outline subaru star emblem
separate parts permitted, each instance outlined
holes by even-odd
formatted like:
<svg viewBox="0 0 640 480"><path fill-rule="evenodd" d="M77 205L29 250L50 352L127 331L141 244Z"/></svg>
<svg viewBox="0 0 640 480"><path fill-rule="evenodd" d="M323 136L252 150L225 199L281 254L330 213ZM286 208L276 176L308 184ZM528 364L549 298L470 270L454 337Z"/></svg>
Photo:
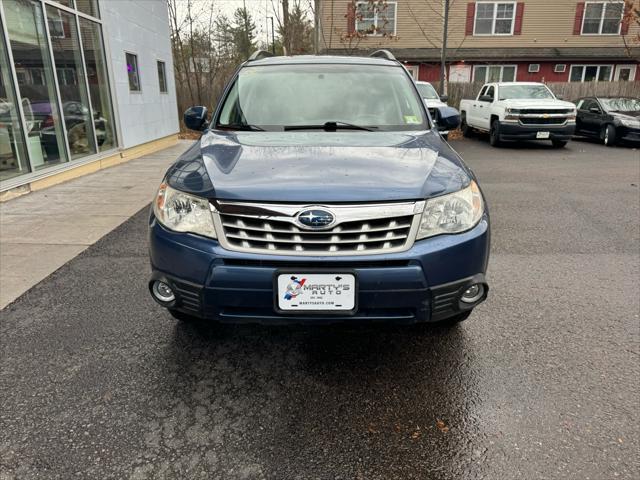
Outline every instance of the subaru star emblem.
<svg viewBox="0 0 640 480"><path fill-rule="evenodd" d="M298 223L303 227L317 229L325 228L333 224L335 220L335 216L329 211L322 209L310 209L302 211L298 214L297 219Z"/></svg>

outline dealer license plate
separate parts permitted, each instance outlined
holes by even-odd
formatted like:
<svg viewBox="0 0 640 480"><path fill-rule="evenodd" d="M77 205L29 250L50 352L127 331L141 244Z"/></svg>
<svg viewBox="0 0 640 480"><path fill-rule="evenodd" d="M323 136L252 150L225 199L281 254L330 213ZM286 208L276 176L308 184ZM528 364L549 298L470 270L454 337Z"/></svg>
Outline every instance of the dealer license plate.
<svg viewBox="0 0 640 480"><path fill-rule="evenodd" d="M546 131L539 131L538 133L537 131L536 138L539 139L548 139L550 136L550 132Z"/></svg>
<svg viewBox="0 0 640 480"><path fill-rule="evenodd" d="M356 287L356 279L353 274L341 273L287 273L277 275L277 307L283 311L355 311Z"/></svg>

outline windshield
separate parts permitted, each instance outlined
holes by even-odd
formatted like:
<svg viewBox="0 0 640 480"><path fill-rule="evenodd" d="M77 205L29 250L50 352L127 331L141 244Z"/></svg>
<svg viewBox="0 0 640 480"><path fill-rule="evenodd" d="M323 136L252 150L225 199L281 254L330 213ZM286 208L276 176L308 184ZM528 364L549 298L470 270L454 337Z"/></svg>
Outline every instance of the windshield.
<svg viewBox="0 0 640 480"><path fill-rule="evenodd" d="M640 112L640 99L636 98L601 98L599 99L603 106L606 111L627 112Z"/></svg>
<svg viewBox="0 0 640 480"><path fill-rule="evenodd" d="M514 99L554 99L555 97L547 87L543 85L508 85L499 87L499 100Z"/></svg>
<svg viewBox="0 0 640 480"><path fill-rule="evenodd" d="M356 125L376 130L417 130L429 128L423 112L422 101L416 94L411 80L402 67L391 66L325 64L310 64L290 65L247 66L242 69L224 101L217 124L218 128L231 128L252 125L256 130L281 131L286 127L310 125L321 126L328 122Z"/></svg>
<svg viewBox="0 0 640 480"><path fill-rule="evenodd" d="M435 89L431 84L427 83L416 83L417 87L420 94L424 99L439 99L439 95L437 93Z"/></svg>

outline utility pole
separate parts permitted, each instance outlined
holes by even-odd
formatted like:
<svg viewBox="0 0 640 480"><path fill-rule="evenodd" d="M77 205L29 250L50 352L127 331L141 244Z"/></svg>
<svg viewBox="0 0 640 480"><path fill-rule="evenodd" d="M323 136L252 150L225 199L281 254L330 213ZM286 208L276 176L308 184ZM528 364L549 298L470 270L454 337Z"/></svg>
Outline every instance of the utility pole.
<svg viewBox="0 0 640 480"><path fill-rule="evenodd" d="M444 95L446 93L445 84L446 62L447 39L448 33L449 0L444 0L444 7L443 30L441 57L440 82L440 95Z"/></svg>
<svg viewBox="0 0 640 480"><path fill-rule="evenodd" d="M320 24L320 15L319 11L320 5L320 0L314 0L314 54L317 55L319 54Z"/></svg>
<svg viewBox="0 0 640 480"><path fill-rule="evenodd" d="M275 41L274 24L274 20L273 16L269 16L271 17L267 17L271 20L271 24L272 46L272 52L275 57L276 52L275 47Z"/></svg>
<svg viewBox="0 0 640 480"><path fill-rule="evenodd" d="M291 55L291 45L289 21L289 0L282 0L283 16L282 30L283 48L285 55Z"/></svg>

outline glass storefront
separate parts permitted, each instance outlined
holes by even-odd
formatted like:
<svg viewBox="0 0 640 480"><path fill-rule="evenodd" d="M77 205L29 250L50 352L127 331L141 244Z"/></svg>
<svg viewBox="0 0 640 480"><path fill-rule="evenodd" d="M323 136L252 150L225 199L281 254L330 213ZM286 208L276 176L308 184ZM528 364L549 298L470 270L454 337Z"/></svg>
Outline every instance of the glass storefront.
<svg viewBox="0 0 640 480"><path fill-rule="evenodd" d="M27 157L22 128L20 124L20 118L18 110L18 105L10 74L8 54L4 35L0 35L0 180L14 177L30 171Z"/></svg>
<svg viewBox="0 0 640 480"><path fill-rule="evenodd" d="M80 159L115 148L117 144L111 98L97 0L2 0L0 7L3 31L0 48L0 182ZM61 5L93 17L89 18L60 7Z"/></svg>

